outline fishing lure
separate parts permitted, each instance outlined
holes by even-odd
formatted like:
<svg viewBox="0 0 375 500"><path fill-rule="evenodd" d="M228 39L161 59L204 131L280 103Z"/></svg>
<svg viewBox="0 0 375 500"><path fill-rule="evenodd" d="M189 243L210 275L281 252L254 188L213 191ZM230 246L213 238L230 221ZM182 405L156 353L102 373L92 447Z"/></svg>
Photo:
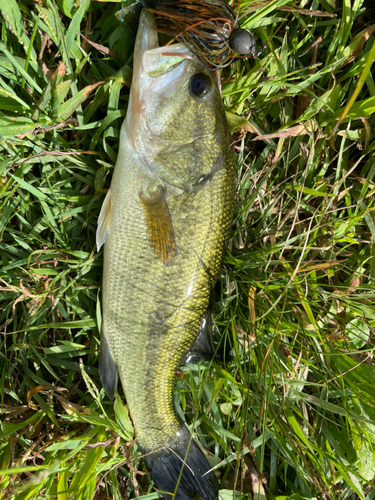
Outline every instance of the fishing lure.
<svg viewBox="0 0 375 500"><path fill-rule="evenodd" d="M257 46L255 39L249 31L238 27L238 19L231 6L223 0L136 0L136 2L116 13L116 17L122 22L126 21L129 26L139 17L142 8L146 8L155 15L157 30L169 36L173 39L184 43L192 53L207 64L213 70L221 69L231 64L237 55L257 58L261 52Z"/></svg>

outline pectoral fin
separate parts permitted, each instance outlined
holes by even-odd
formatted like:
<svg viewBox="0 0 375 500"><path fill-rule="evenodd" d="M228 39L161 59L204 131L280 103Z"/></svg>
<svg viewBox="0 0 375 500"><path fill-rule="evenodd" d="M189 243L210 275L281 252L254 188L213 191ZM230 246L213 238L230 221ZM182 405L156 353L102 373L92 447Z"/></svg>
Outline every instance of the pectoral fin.
<svg viewBox="0 0 375 500"><path fill-rule="evenodd" d="M112 214L112 188L110 188L107 193L105 198L99 215L96 236L97 251L99 251L101 247L105 242L108 236L110 229Z"/></svg>
<svg viewBox="0 0 375 500"><path fill-rule="evenodd" d="M165 262L168 263L177 253L175 238L170 214L165 195L165 190L161 186L152 196L148 197L143 192L139 192L139 197L145 213L148 227L148 233L150 244L157 256Z"/></svg>
<svg viewBox="0 0 375 500"><path fill-rule="evenodd" d="M105 335L104 329L102 326L100 345L99 369L100 379L106 394L109 399L113 400L115 396L117 390L118 380L118 374L115 362L112 356L108 342Z"/></svg>
<svg viewBox="0 0 375 500"><path fill-rule="evenodd" d="M198 331L198 334L193 344L182 360L183 363L194 363L200 360L205 359L212 359L215 355L215 348L213 340L211 314L209 310L203 319Z"/></svg>

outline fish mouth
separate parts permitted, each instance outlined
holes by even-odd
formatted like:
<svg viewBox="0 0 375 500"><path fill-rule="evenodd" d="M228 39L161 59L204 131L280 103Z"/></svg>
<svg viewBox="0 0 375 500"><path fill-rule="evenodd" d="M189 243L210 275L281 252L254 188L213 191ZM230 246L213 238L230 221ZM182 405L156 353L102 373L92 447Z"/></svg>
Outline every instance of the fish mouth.
<svg viewBox="0 0 375 500"><path fill-rule="evenodd" d="M148 77L151 79L157 79L171 72L173 75L173 70L177 68L183 62L187 59L191 59L192 55L187 47L181 43L174 44L166 47L159 47L158 38L158 34L154 15L144 8L141 13L134 54L134 65L133 69L134 75L134 81L140 82L140 85L146 87L150 81ZM173 81L173 77L168 79Z"/></svg>
<svg viewBox="0 0 375 500"><path fill-rule="evenodd" d="M138 90L137 97L142 100L142 92L152 84L153 80L159 80L159 82L154 82L151 87L152 91L163 94L168 94L167 88L184 75L184 69L186 65L182 64L188 60L194 60L196 64L201 65L203 71L207 70L207 65L194 56L185 44L181 43L174 43L168 46L160 47L158 40L158 33L154 15L147 10L147 8L143 8L140 18L134 52L133 77L133 84ZM220 95L221 91L220 77L218 72L214 72L214 79Z"/></svg>
<svg viewBox="0 0 375 500"><path fill-rule="evenodd" d="M173 84L183 76L186 59L193 57L188 49L182 44L176 44L166 47L159 47L158 38L158 34L154 15L144 8L141 13L136 41L134 51L133 78L132 82L131 95L132 110L138 118L133 118L134 123L144 111L145 95L149 90L166 96L173 88Z"/></svg>

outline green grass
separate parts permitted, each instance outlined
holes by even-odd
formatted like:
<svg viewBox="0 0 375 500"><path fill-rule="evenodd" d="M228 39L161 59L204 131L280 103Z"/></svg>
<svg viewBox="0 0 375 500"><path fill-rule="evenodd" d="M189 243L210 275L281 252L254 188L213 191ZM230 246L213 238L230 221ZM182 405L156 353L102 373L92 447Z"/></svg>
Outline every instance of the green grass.
<svg viewBox="0 0 375 500"><path fill-rule="evenodd" d="M360 0L275 0L258 2L240 1L241 25L252 30L265 48L259 60L242 59L222 73L223 98L232 129L239 178L232 236L212 302L216 339L225 352L226 361L183 367L174 393L184 418L205 449L222 482L222 498L266 498L375 499L375 366L372 355L375 344L375 226L374 222L375 166L375 87L372 70L375 51L373 2ZM1 0L2 19L0 49L0 236L0 380L1 402L0 454L0 499L80 499L158 498L140 459L126 407L118 398L114 405L103 396L98 375L100 297L102 254L94 250L97 217L109 183L118 148L119 130L126 111L131 75L133 40L114 15L121 4L66 0L21 1ZM113 52L106 53L88 44L78 33Z"/></svg>

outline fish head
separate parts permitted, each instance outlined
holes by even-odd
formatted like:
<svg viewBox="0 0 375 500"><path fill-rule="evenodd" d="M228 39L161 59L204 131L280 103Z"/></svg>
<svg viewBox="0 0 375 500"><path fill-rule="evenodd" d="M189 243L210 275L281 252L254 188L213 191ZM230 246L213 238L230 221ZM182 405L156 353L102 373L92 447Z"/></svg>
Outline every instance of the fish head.
<svg viewBox="0 0 375 500"><path fill-rule="evenodd" d="M219 88L215 75L182 44L174 44L164 47L159 47L155 22L152 14L144 9L141 15L134 55L134 70L130 101L126 123L127 134L135 152L153 173L166 185L170 184L187 192L197 191L212 179L213 174L224 164L223 156L229 145L229 134Z"/></svg>

